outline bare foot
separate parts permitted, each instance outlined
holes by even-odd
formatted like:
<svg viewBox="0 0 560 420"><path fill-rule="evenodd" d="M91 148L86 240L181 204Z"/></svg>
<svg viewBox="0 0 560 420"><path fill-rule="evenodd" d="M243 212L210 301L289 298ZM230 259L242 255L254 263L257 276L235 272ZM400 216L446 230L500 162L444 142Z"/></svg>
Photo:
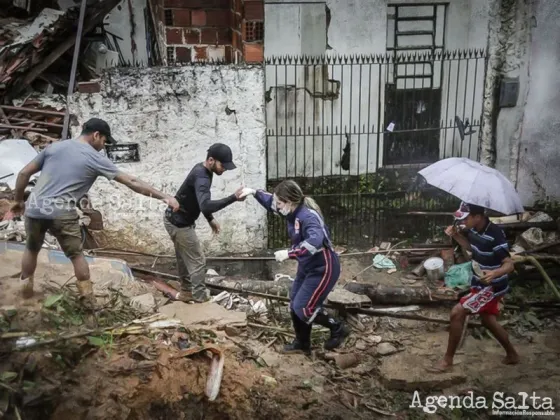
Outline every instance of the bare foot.
<svg viewBox="0 0 560 420"><path fill-rule="evenodd" d="M426 370L431 373L445 373L451 371L453 368L453 364L448 362L443 359L442 360L430 367L427 367Z"/></svg>
<svg viewBox="0 0 560 420"><path fill-rule="evenodd" d="M511 355L507 355L502 361L503 364L510 365L515 365L519 363L520 361L519 355L515 354Z"/></svg>

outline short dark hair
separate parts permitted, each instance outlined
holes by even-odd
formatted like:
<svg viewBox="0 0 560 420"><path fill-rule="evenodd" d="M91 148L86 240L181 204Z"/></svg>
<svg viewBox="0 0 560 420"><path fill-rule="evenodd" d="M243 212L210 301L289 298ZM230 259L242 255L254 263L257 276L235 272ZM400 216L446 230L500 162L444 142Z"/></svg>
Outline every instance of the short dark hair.
<svg viewBox="0 0 560 420"><path fill-rule="evenodd" d="M485 208L480 206L476 205L469 204L469 214L473 216L480 215L484 216L485 214Z"/></svg>

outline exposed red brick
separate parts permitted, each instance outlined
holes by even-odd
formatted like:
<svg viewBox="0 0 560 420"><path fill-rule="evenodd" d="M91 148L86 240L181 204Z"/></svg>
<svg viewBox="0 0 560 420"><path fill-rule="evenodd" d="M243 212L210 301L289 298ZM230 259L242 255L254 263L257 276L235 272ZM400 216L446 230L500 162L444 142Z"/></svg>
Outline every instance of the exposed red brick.
<svg viewBox="0 0 560 420"><path fill-rule="evenodd" d="M77 88L78 88L78 92L83 93L99 93L101 90L100 82L98 81L90 81L86 82L79 82Z"/></svg>
<svg viewBox="0 0 560 420"><path fill-rule="evenodd" d="M175 52L176 50L176 57L175 61L179 63L184 63L191 62L191 49L186 47L176 47Z"/></svg>
<svg viewBox="0 0 560 420"><path fill-rule="evenodd" d="M231 45L232 41L232 32L230 28L223 28L217 30L217 43L220 45Z"/></svg>
<svg viewBox="0 0 560 420"><path fill-rule="evenodd" d="M249 2L245 1L244 8L244 18L247 20L264 20L264 4L260 1L253 1Z"/></svg>
<svg viewBox="0 0 560 420"><path fill-rule="evenodd" d="M168 28L166 28L166 37L167 43L168 45L173 44L182 44L182 30L178 29Z"/></svg>
<svg viewBox="0 0 560 420"><path fill-rule="evenodd" d="M232 47L228 45L228 46L225 47L225 61L229 63L233 62L233 51Z"/></svg>
<svg viewBox="0 0 560 420"><path fill-rule="evenodd" d="M186 29L184 30L185 36L185 43L187 44L194 45L199 44L201 43L200 38L200 30L196 29Z"/></svg>
<svg viewBox="0 0 560 420"><path fill-rule="evenodd" d="M193 26L206 26L207 18L206 12L203 10L193 10L191 14L192 27Z"/></svg>
<svg viewBox="0 0 560 420"><path fill-rule="evenodd" d="M242 14L243 10L243 4L242 0L233 0L235 4L234 7L234 11L238 13Z"/></svg>
<svg viewBox="0 0 560 420"><path fill-rule="evenodd" d="M264 48L262 43L257 44L244 44L244 57L246 62L253 63L262 63L264 60Z"/></svg>
<svg viewBox="0 0 560 420"><path fill-rule="evenodd" d="M217 42L217 33L216 29L210 28L203 28L201 32L201 44L208 44L215 45Z"/></svg>
<svg viewBox="0 0 560 420"><path fill-rule="evenodd" d="M184 0L164 0L163 5L164 8L180 8L187 7L183 5L188 1Z"/></svg>
<svg viewBox="0 0 560 420"><path fill-rule="evenodd" d="M185 27L189 27L191 24L191 11L187 9L174 9L173 12L173 26Z"/></svg>
<svg viewBox="0 0 560 420"><path fill-rule="evenodd" d="M233 31L232 36L232 44L233 48L237 49L241 49L241 35L239 32L235 31Z"/></svg>
<svg viewBox="0 0 560 420"><path fill-rule="evenodd" d="M212 8L231 8L230 0L164 0L164 7L169 8L205 8L203 9Z"/></svg>
<svg viewBox="0 0 560 420"><path fill-rule="evenodd" d="M231 24L232 19L230 10L206 10L206 23L208 26L229 27Z"/></svg>
<svg viewBox="0 0 560 420"><path fill-rule="evenodd" d="M206 60L207 58L207 47L194 47L195 55L195 59L198 60Z"/></svg>

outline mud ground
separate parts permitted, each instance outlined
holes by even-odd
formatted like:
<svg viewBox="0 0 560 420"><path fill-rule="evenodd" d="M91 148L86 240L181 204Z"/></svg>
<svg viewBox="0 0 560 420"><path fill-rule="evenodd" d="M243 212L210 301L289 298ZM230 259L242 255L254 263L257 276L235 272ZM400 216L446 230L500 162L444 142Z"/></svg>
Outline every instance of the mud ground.
<svg viewBox="0 0 560 420"><path fill-rule="evenodd" d="M456 413L444 410L428 415L418 408L410 408L414 391L427 395L458 395L470 390L476 394L488 395L494 392L515 393L522 391L552 397L560 412L560 330L556 319L545 319L535 328L517 328L511 338L521 356L521 363L515 367L501 364L502 350L493 338L471 331L456 359L456 365L452 373L441 375L426 373L425 367L435 362L445 351L447 333L445 325L388 318L362 318L363 331L353 331L340 353L354 353L360 362L353 368L341 369L323 359L321 349L317 346L312 357L280 354L280 341L258 340L248 331L238 336L228 336L219 323L212 324L212 314L204 315L210 322L200 327L227 354L220 394L216 402L208 402L203 393L209 368L208 358L203 355L190 358L178 357L180 351L168 336L128 336L107 347L90 349L85 345L60 347L4 355L0 361L0 371L28 372L26 378L34 384L21 398L24 419L121 419L133 420L178 418L183 419L365 419L389 417L402 419L435 418L488 418L488 413L471 411ZM40 293L33 301L22 301L15 284L17 268L0 272L1 306L15 306L22 319L21 328L41 328L41 305L46 295ZM392 284L400 278L398 273L380 275L372 270L365 277L370 281ZM392 345L396 353L382 356L372 336ZM202 309L185 303L179 311L198 320ZM448 312L446 307L420 311L422 315L445 318ZM345 277L352 276L364 269L363 265L345 264ZM38 272L44 281L57 276L43 263ZM155 266L155 270L174 272L173 266Z"/></svg>

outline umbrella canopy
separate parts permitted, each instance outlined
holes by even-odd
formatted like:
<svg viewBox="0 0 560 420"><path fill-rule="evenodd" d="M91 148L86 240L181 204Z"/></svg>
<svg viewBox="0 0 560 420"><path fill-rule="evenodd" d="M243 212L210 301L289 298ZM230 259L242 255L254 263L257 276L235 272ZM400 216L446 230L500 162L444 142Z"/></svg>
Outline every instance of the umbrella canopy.
<svg viewBox="0 0 560 420"><path fill-rule="evenodd" d="M464 202L496 211L505 215L508 215L525 212L520 198L511 182L498 171L466 158L447 158L433 164L418 172L429 184L455 196Z"/></svg>

